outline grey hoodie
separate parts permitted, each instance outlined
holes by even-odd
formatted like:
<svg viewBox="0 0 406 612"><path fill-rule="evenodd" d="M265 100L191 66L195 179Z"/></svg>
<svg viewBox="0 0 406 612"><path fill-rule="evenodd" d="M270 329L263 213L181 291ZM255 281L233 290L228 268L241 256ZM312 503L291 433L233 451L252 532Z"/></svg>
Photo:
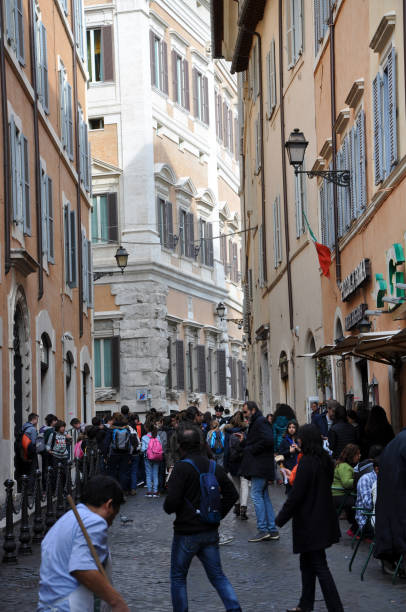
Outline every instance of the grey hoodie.
<svg viewBox="0 0 406 612"><path fill-rule="evenodd" d="M22 429L22 433L27 435L29 437L35 447L35 445L38 433L36 427L30 422L28 422L24 424Z"/></svg>

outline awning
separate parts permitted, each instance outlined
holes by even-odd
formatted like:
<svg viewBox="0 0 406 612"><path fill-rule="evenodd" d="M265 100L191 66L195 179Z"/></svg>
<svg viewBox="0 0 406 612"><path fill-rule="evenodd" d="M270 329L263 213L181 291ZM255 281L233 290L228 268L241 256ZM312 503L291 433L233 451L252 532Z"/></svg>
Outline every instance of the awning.
<svg viewBox="0 0 406 612"><path fill-rule="evenodd" d="M313 358L325 357L330 355L337 356L352 356L367 359L388 365L399 366L403 357L406 357L406 329L399 331L395 330L379 332L362 333L355 336L349 336L339 341L334 345L327 345L321 348L313 354Z"/></svg>

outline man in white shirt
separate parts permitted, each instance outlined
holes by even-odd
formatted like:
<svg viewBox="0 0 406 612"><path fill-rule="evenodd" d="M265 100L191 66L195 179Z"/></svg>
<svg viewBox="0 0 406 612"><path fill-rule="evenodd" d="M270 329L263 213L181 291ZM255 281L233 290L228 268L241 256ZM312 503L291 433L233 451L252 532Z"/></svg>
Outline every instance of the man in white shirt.
<svg viewBox="0 0 406 612"><path fill-rule="evenodd" d="M122 597L99 571L73 511L69 511L59 519L47 534L41 545L41 561L38 612L82 612L93 611L95 596L109 604L114 612L129 612L129 608ZM109 552L107 538L108 527L112 524L123 501L123 493L119 484L111 477L99 475L88 481L82 504L78 504L78 511L102 564L107 568L109 561Z"/></svg>

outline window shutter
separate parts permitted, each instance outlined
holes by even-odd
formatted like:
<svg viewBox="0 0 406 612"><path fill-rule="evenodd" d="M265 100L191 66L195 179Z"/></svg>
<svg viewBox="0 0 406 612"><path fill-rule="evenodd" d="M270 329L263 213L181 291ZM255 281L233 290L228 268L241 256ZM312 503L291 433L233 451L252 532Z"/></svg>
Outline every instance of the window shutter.
<svg viewBox="0 0 406 612"><path fill-rule="evenodd" d="M47 49L47 36L46 29L42 23L40 25L40 34L41 56L41 64L40 68L41 76L41 90L42 96L41 101L44 109L46 113L49 113L49 100L48 77L48 72Z"/></svg>
<svg viewBox="0 0 406 612"><path fill-rule="evenodd" d="M180 104L182 100L178 100L178 89L177 66L177 55L176 51L172 49L171 54L172 76L173 101Z"/></svg>
<svg viewBox="0 0 406 612"><path fill-rule="evenodd" d="M88 282L88 268L87 255L88 257L87 242L85 233L82 229L81 237L82 259L82 287L83 301L87 304L88 294L87 296Z"/></svg>
<svg viewBox="0 0 406 612"><path fill-rule="evenodd" d="M320 29L320 1L322 0L314 0L314 24L315 46L315 54L317 55L319 44L321 27Z"/></svg>
<svg viewBox="0 0 406 612"><path fill-rule="evenodd" d="M356 133L355 135L356 126L354 125L349 135L350 151L351 184L351 220L355 219L357 215L358 186L357 179L358 170L357 166Z"/></svg>
<svg viewBox="0 0 406 612"><path fill-rule="evenodd" d="M87 242L87 250L88 272L88 307L93 309L94 305L94 296L93 275L93 271L92 248L92 244L89 239Z"/></svg>
<svg viewBox="0 0 406 612"><path fill-rule="evenodd" d="M173 249L173 210L172 203L166 200L165 206L166 228L166 233L165 238L166 242L165 246L170 249Z"/></svg>
<svg viewBox="0 0 406 612"><path fill-rule="evenodd" d="M274 38L271 43L270 60L271 76L270 74L271 85L270 93L271 95L270 102L271 110L271 114L274 109L276 105L277 99L276 73L276 66L275 43Z"/></svg>
<svg viewBox="0 0 406 612"><path fill-rule="evenodd" d="M388 58L388 85L389 125L388 123L389 131L390 155L390 170L396 165L398 160L397 145L397 126L396 81L396 54L395 49L393 46Z"/></svg>
<svg viewBox="0 0 406 612"><path fill-rule="evenodd" d="M65 89L65 73L62 67L59 71L59 99L60 109L61 131L61 139L62 145L66 150L67 146L66 125L66 121L65 114L66 116L65 103L66 96Z"/></svg>
<svg viewBox="0 0 406 612"><path fill-rule="evenodd" d="M196 348L197 359L198 389L197 389L199 393L206 393L206 368L205 349L205 345L198 345Z"/></svg>
<svg viewBox="0 0 406 612"><path fill-rule="evenodd" d="M101 34L102 36L102 51L103 55L102 59L103 63L103 81L110 82L114 80L114 61L113 38L113 30L112 26L107 26L102 28Z"/></svg>
<svg viewBox="0 0 406 612"><path fill-rule="evenodd" d="M286 26L287 34L286 32L287 42L288 64L288 68L292 66L294 62L294 17L293 4L294 0L285 0Z"/></svg>
<svg viewBox="0 0 406 612"><path fill-rule="evenodd" d="M156 81L156 68L155 45L155 35L151 29L150 31L150 57L151 79L151 84L156 87L158 87L158 83Z"/></svg>
<svg viewBox="0 0 406 612"><path fill-rule="evenodd" d="M70 213L70 277L70 281L69 286L72 288L77 287L77 238L76 228L77 224L76 215L76 210L72 210Z"/></svg>
<svg viewBox="0 0 406 612"><path fill-rule="evenodd" d="M67 94L67 112L68 132L67 137L68 135L68 147L67 147L69 158L73 161L73 120L72 97L72 88L70 84L66 82Z"/></svg>
<svg viewBox="0 0 406 612"><path fill-rule="evenodd" d="M47 181L47 232L48 254L48 260L50 263L54 263L54 228L53 205L53 188L52 179L48 176L46 177Z"/></svg>
<svg viewBox="0 0 406 612"><path fill-rule="evenodd" d="M183 95L183 102L185 109L190 110L190 106L189 75L189 65L187 60L183 60L182 63L183 83L182 81Z"/></svg>
<svg viewBox="0 0 406 612"><path fill-rule="evenodd" d="M262 224L259 228L258 237L258 256L259 260L258 264L259 278L259 287L262 288L264 287L264 264L263 266L264 261L263 252L263 227Z"/></svg>
<svg viewBox="0 0 406 612"><path fill-rule="evenodd" d="M64 228L65 250L65 281L70 287L71 279L71 260L70 256L71 250L71 245L70 222L70 206L68 202L64 208Z"/></svg>
<svg viewBox="0 0 406 612"><path fill-rule="evenodd" d="M326 192L324 183L323 182L319 190L320 202L320 209L321 231L321 239L323 245L327 245L327 219L326 215L325 196L325 192Z"/></svg>
<svg viewBox="0 0 406 612"><path fill-rule="evenodd" d="M199 118L198 97L198 90L197 92L198 84L198 73L196 68L193 68L192 73L192 77L193 99L193 111L194 117Z"/></svg>
<svg viewBox="0 0 406 612"><path fill-rule="evenodd" d="M17 221L18 214L17 212L18 188L17 181L18 183L17 170L17 147L16 128L13 115L11 116L10 123L10 168L11 180L12 202L12 215L13 221Z"/></svg>
<svg viewBox="0 0 406 612"><path fill-rule="evenodd" d="M267 117L270 118L272 111L272 105L271 100L272 96L271 91L271 54L270 50L267 54L266 59L267 84L268 93L267 100Z"/></svg>
<svg viewBox="0 0 406 612"><path fill-rule="evenodd" d="M219 395L227 396L226 371L226 353L224 349L219 349L216 351L217 361L217 365L218 391Z"/></svg>
<svg viewBox="0 0 406 612"><path fill-rule="evenodd" d="M165 94L169 94L168 79L168 61L167 44L165 41L161 41L160 50L161 48L161 70L162 86L162 90Z"/></svg>
<svg viewBox="0 0 406 612"><path fill-rule="evenodd" d="M281 263L282 259L282 251L281 230L281 211L280 200L280 196L278 196L277 199L277 221L278 243L278 264Z"/></svg>
<svg viewBox="0 0 406 612"><path fill-rule="evenodd" d="M329 238L329 246L331 250L335 244L335 233L334 228L335 230L334 217L334 199L333 190L334 188L331 182L328 187L328 224L329 230L328 228ZM331 163L329 169L331 170L332 166Z"/></svg>
<svg viewBox="0 0 406 612"><path fill-rule="evenodd" d="M176 388L179 390L184 390L185 386L184 367L184 342L181 340L176 340L175 344L176 348Z"/></svg>
<svg viewBox="0 0 406 612"><path fill-rule="evenodd" d="M108 230L108 237L109 241L114 242L118 242L118 221L117 198L117 193L108 193L107 198Z"/></svg>
<svg viewBox="0 0 406 612"><path fill-rule="evenodd" d="M193 213L187 213L186 216L186 254L188 257L195 258L194 237L194 218Z"/></svg>
<svg viewBox="0 0 406 612"><path fill-rule="evenodd" d="M90 171L91 166L89 146L88 135L88 128L87 123L83 120L83 135L84 157L84 176L85 178L84 183L86 191L90 193L91 175L91 169Z"/></svg>
<svg viewBox="0 0 406 612"><path fill-rule="evenodd" d="M215 117L216 131L216 135L218 139L219 137L219 117L218 100L219 96L217 92L215 92Z"/></svg>
<svg viewBox="0 0 406 612"><path fill-rule="evenodd" d="M293 0L294 4L294 22L295 20L294 29L294 36L295 44L294 43L295 62L299 56L303 51L303 0Z"/></svg>
<svg viewBox="0 0 406 612"><path fill-rule="evenodd" d="M233 389L233 360L231 356L229 356L228 359L228 367L230 376L229 381L230 379L230 394L231 398L234 398Z"/></svg>
<svg viewBox="0 0 406 612"><path fill-rule="evenodd" d="M17 51L17 56L20 63L24 65L25 64L24 43L24 23L23 4L23 0L16 0L16 16L17 20L16 27L17 31L16 35ZM6 0L6 4L11 1L10 0Z"/></svg>
<svg viewBox="0 0 406 612"><path fill-rule="evenodd" d="M343 236L345 232L344 231L344 199L346 187L337 187L337 196L338 218L338 236L339 238ZM336 156L336 169L340 171L343 167L342 159L343 157L343 152L341 149Z"/></svg>
<svg viewBox="0 0 406 612"><path fill-rule="evenodd" d="M48 231L47 227L48 211L48 193L47 176L42 168L41 179L41 195L42 207L41 216L42 214L41 222L42 244L42 254L46 256L48 255Z"/></svg>
<svg viewBox="0 0 406 612"><path fill-rule="evenodd" d="M26 235L31 235L31 226L30 203L30 174L28 142L25 136L22 136L22 155L21 164L22 170L23 208L23 230Z"/></svg>
<svg viewBox="0 0 406 612"><path fill-rule="evenodd" d="M228 119L229 117L229 149L232 154L234 146L233 129L233 115L231 110L229 110Z"/></svg>
<svg viewBox="0 0 406 612"><path fill-rule="evenodd" d="M208 82L208 78L204 76L202 78L202 89L203 111L203 122L207 125L209 125L209 99Z"/></svg>
<svg viewBox="0 0 406 612"><path fill-rule="evenodd" d="M211 267L215 266L214 265L214 259L213 238L213 228L212 223L207 223L207 241L208 259L207 264Z"/></svg>
<svg viewBox="0 0 406 612"><path fill-rule="evenodd" d="M224 146L228 148L228 141L229 143L228 136L228 108L226 102L224 102L223 105L222 109L223 127L223 142Z"/></svg>
<svg viewBox="0 0 406 612"><path fill-rule="evenodd" d="M350 226L351 222L351 189L343 188L342 192L343 196L343 232L348 230ZM344 140L343 146L342 161L342 168L350 169L349 144L349 135L347 135Z"/></svg>
<svg viewBox="0 0 406 612"><path fill-rule="evenodd" d="M14 37L14 20L12 3L8 1L4 2L5 7L5 11L6 31L6 37L8 42L11 43L11 42Z"/></svg>
<svg viewBox="0 0 406 612"><path fill-rule="evenodd" d="M382 119L381 100L381 78L379 72L373 81L372 92L373 90L373 114L374 136L374 155L375 177L375 185L379 184L383 179L383 152L382 131L382 127L381 123Z"/></svg>
<svg viewBox="0 0 406 612"><path fill-rule="evenodd" d="M220 95L218 95L218 107L219 127L219 140L223 142L224 143L223 121L223 104L222 99Z"/></svg>
<svg viewBox="0 0 406 612"><path fill-rule="evenodd" d="M358 143L359 149L358 162L359 160L359 190L358 213L361 214L365 210L366 204L366 171L365 138L365 115L364 110L361 110L357 118Z"/></svg>
<svg viewBox="0 0 406 612"><path fill-rule="evenodd" d="M111 345L112 347L112 387L118 389L120 388L120 336L113 336Z"/></svg>
<svg viewBox="0 0 406 612"><path fill-rule="evenodd" d="M238 283L238 247L236 243L233 243L232 247L233 249L233 279L235 283Z"/></svg>
<svg viewBox="0 0 406 612"><path fill-rule="evenodd" d="M274 253L274 267L277 268L278 266L278 229L277 225L278 221L277 208L277 198L274 202L273 207L273 221ZM261 239L262 237L262 225L261 227ZM262 244L262 239L261 242Z"/></svg>
<svg viewBox="0 0 406 612"><path fill-rule="evenodd" d="M234 151L235 157L237 160L240 153L239 148L240 150L239 133L239 128L238 119L234 117Z"/></svg>

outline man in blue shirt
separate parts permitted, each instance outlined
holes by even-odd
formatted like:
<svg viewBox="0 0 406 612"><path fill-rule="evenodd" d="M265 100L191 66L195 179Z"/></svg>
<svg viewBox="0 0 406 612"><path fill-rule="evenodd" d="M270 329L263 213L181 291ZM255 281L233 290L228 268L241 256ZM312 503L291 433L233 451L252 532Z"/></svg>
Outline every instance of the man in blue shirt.
<svg viewBox="0 0 406 612"><path fill-rule="evenodd" d="M86 612L94 609L94 596L108 603L114 612L129 612L129 608L122 597L99 571L73 511L69 511L59 519L47 534L41 545L41 561L38 612L72 612L78 610ZM87 484L82 504L78 504L78 511L102 564L106 567L109 561L109 552L107 540L107 530L114 520L123 501L123 492L118 483L111 477L100 475L91 479Z"/></svg>

